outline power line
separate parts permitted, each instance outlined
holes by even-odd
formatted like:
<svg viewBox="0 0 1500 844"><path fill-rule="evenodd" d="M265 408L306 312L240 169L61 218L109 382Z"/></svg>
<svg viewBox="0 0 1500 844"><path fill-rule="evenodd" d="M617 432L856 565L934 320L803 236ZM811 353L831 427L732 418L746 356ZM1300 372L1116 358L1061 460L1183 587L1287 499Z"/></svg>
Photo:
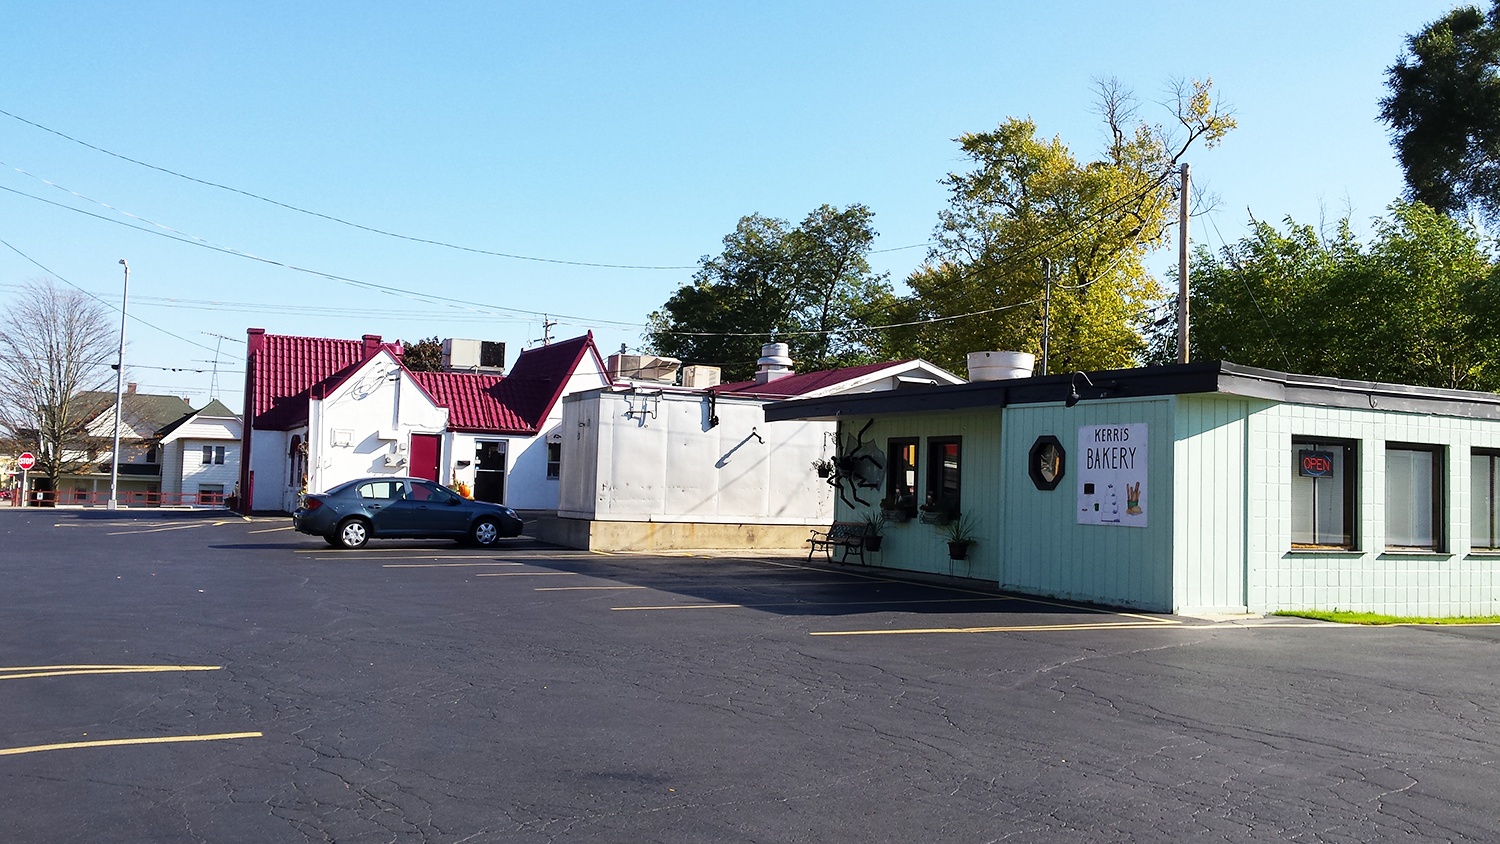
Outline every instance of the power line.
<svg viewBox="0 0 1500 844"><path fill-rule="evenodd" d="M4 239L0 239L0 243L21 257L47 273L113 311L123 313L120 307L99 297L93 293L75 284L34 259ZM215 351L207 346L188 339L158 326L135 315L128 315L129 319L174 338L209 351Z"/></svg>
<svg viewBox="0 0 1500 844"><path fill-rule="evenodd" d="M49 205L142 232L221 253L378 292L418 301L528 315L534 317L545 317L552 314L480 303L432 294L418 293L393 286L375 283L302 267L217 245L201 238L153 223L145 218L135 217L163 231L159 231L115 219L83 209L70 206L1 185L0 190ZM569 324L586 325L605 325L630 328L644 328L645 324L606 320L595 320L569 315L555 315Z"/></svg>
<svg viewBox="0 0 1500 844"><path fill-rule="evenodd" d="M596 268L642 270L674 270L697 269L690 265L647 265L600 263L558 259L515 254L455 244L439 240L407 235L354 222L332 215L307 209L241 189L192 176L130 157L87 142L0 109L0 114L100 153L142 167L194 183L236 194L291 211L382 236L466 252L516 260Z"/></svg>

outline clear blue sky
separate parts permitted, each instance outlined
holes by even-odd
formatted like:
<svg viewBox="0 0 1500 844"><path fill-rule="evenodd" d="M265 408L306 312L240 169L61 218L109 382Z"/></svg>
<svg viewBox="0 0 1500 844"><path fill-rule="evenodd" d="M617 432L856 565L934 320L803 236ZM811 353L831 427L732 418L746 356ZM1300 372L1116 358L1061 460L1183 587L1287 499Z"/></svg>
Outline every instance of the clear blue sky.
<svg viewBox="0 0 1500 844"><path fill-rule="evenodd" d="M899 282L924 259L926 244L946 199L939 179L964 165L952 138L1025 114L1087 158L1106 142L1094 108L1094 79L1116 76L1144 100L1141 117L1170 119L1156 106L1171 79L1210 77L1241 125L1218 149L1190 154L1195 181L1220 197L1216 212L1195 220L1193 239L1216 247L1245 235L1248 217L1315 223L1347 214L1366 222L1399 196L1403 184L1377 110L1385 74L1410 34L1455 6L1447 0L1344 0L1258 3L762 2L733 3L56 2L10 4L0 37L7 66L1 86L0 145L0 238L27 257L0 245L0 303L12 301L21 282L50 274L118 303L124 257L131 265L128 370L142 391L181 394L198 407L208 400L217 345L219 398L240 409L245 328L329 337L466 337L506 341L510 359L543 336L542 314L554 315L559 340L593 329L604 353L641 344L642 325L746 213L799 219L820 204L866 203L876 214L878 265ZM567 262L680 268L623 269L498 257L380 235L146 168L58 136L54 132L147 164L371 228L483 250ZM152 234L165 232L275 262L265 263ZM376 292L288 266L412 293Z"/></svg>

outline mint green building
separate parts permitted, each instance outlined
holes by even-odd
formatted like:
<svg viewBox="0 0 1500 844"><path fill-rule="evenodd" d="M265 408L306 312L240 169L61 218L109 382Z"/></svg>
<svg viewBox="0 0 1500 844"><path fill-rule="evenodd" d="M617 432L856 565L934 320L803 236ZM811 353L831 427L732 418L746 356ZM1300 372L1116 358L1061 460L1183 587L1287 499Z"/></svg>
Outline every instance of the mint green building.
<svg viewBox="0 0 1500 844"><path fill-rule="evenodd" d="M883 511L887 516L881 551L864 555L872 566L985 580L1007 591L1154 611L1188 613L1262 613L1285 609L1335 609L1436 616L1500 614L1500 395L1321 378L1214 362L995 381L784 402L766 407L766 420L837 419L842 472L835 519L854 522ZM952 560L941 521L954 515L974 528L966 559Z"/></svg>

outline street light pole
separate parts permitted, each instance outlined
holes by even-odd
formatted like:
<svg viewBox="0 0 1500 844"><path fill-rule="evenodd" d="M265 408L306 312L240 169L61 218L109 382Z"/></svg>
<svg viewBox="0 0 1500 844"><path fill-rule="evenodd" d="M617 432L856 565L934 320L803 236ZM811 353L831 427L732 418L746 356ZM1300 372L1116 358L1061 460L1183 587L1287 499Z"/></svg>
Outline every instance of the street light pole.
<svg viewBox="0 0 1500 844"><path fill-rule="evenodd" d="M128 302L129 265L123 258L118 261L124 268L124 289L122 297L120 338L116 369L117 373L116 398L115 402L113 444L111 463L110 496L107 506L107 510L116 510L118 506L117 501L123 391L123 357L125 349L126 311Z"/></svg>

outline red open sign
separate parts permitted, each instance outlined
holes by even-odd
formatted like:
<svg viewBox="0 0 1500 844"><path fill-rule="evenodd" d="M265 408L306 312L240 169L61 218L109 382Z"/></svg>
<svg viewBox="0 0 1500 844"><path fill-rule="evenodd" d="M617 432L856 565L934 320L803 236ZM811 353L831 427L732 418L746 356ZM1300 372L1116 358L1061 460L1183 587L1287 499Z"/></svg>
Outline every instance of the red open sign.
<svg viewBox="0 0 1500 844"><path fill-rule="evenodd" d="M1298 454L1299 474L1308 477L1331 477L1334 471L1333 456L1332 452L1305 450L1300 450Z"/></svg>

